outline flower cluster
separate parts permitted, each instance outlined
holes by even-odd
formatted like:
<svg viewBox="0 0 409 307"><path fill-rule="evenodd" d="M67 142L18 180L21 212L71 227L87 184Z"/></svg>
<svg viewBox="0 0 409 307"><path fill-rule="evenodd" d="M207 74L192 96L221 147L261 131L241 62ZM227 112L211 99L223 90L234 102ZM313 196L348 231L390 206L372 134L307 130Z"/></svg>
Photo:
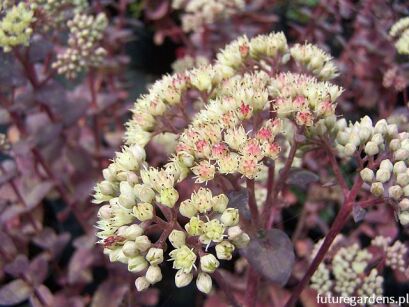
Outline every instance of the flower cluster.
<svg viewBox="0 0 409 307"><path fill-rule="evenodd" d="M392 38L397 39L395 43L395 46L398 52L398 53L408 55L409 53L409 17L406 17L401 19L394 24L390 30L389 34Z"/></svg>
<svg viewBox="0 0 409 307"><path fill-rule="evenodd" d="M52 27L61 25L67 18L72 16L71 14L67 14L68 9L75 14L83 12L89 7L88 1L84 0L31 0L30 5L32 9L40 11L41 17L45 18L45 22L40 25L46 30Z"/></svg>
<svg viewBox="0 0 409 307"><path fill-rule="evenodd" d="M296 62L304 66L308 70L321 79L325 80L329 80L335 78L338 74L338 69L334 64L331 56L316 46L308 43L302 44L295 44L290 50L291 55Z"/></svg>
<svg viewBox="0 0 409 307"><path fill-rule="evenodd" d="M0 45L5 52L9 52L14 47L21 45L28 46L33 31L31 25L34 21L34 16L33 12L30 7L23 2L18 3L20 4L14 6L7 10L5 15L0 22Z"/></svg>
<svg viewBox="0 0 409 307"><path fill-rule="evenodd" d="M239 12L244 10L245 4L243 0L193 0L173 0L172 5L173 9L183 10L184 12L181 18L182 20L182 27L185 32L197 31L206 25L212 24L217 21L227 19Z"/></svg>
<svg viewBox="0 0 409 307"><path fill-rule="evenodd" d="M178 59L173 63L172 64L172 68L175 73L180 73L190 69L198 67L205 66L209 64L209 60L206 57L200 56L193 57L188 55Z"/></svg>
<svg viewBox="0 0 409 307"><path fill-rule="evenodd" d="M91 67L96 67L102 63L103 58L106 54L106 50L98 45L101 40L102 40L104 31L107 26L107 19L104 13L99 13L96 17L82 14L76 14L73 19L69 20L67 24L69 28L68 48L64 52L57 55L57 59L53 64L53 68L57 69L58 73L64 75L68 78L75 78L79 72L80 72Z"/></svg>
<svg viewBox="0 0 409 307"><path fill-rule="evenodd" d="M407 161L409 157L409 134L405 132L398 133L397 125L393 124L389 124L386 120L380 120L374 125L369 117L365 116L360 122L346 126L346 122L342 121L339 125L345 127L339 131L336 139L337 143L337 148L340 155L349 157L365 153L369 159L369 165L360 171L360 175L363 181L369 185L371 193L377 197L381 197L393 204L398 206L399 218L400 222L404 225L409 224L409 173Z"/></svg>
<svg viewBox="0 0 409 307"><path fill-rule="evenodd" d="M342 247L345 242L345 238L340 237L331 245L332 252L332 256L328 256L320 266L311 279L311 287L323 295L336 296L370 296L374 294L380 297L383 293L383 278L377 268L373 268L373 259L377 259L378 253L384 260L385 265L396 271L406 272L407 263L406 259L407 255L407 248L401 241L395 241L392 245L393 239L388 237L378 236L371 241L371 245L366 248L362 248L356 243L346 247ZM320 243L315 247L319 247Z"/></svg>
<svg viewBox="0 0 409 307"><path fill-rule="evenodd" d="M267 191L260 187L267 182L266 162L277 160L277 172L282 166L280 156L288 155L286 134L293 136L295 129L313 128L318 123L335 123L334 111L336 100L343 90L328 82L319 81L316 77L290 73L271 72L266 63L272 60L278 67L289 64L290 55L285 37L281 32L249 38L242 36L217 53L217 61L212 65L203 65L164 77L151 86L148 93L139 98L132 109L132 118L127 124L124 150L118 153L112 164L103 172L104 180L95 188L94 203L107 203L101 206L98 235L105 246L106 253L113 253L109 249L117 251L120 261L128 263L129 270L145 274L136 280L136 288L141 291L161 279L159 262L152 262L148 248L160 249L161 261L167 238L174 249L168 253L176 271L175 282L178 287L189 285L197 271L196 283L199 290L207 294L212 288L211 274L218 268L221 260L230 260L234 251L246 245L250 239L239 224L240 218L238 209L228 207L229 200L225 194L212 195L216 188L213 180L217 176L231 175L241 179L240 174L250 180L256 179L262 193L256 197L266 197ZM152 167L146 161L144 147L153 148L157 142L169 144L168 157L161 168ZM185 179L193 179L199 184L189 198L181 201L178 189ZM158 241L152 244L149 239L151 227L158 226L162 233ZM121 229L138 226L138 235L129 239ZM150 246L143 250L138 247L138 239ZM157 214L160 210L165 220Z"/></svg>

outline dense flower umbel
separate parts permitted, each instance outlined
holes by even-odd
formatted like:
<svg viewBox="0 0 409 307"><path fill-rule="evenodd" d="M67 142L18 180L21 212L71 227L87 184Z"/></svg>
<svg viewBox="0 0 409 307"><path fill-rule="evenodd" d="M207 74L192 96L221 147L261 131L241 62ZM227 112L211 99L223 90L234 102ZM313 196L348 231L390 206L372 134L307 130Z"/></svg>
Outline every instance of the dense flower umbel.
<svg viewBox="0 0 409 307"><path fill-rule="evenodd" d="M274 33L249 39L245 36L238 39L219 52L214 65L204 65L171 75L167 75L152 85L148 93L139 98L132 109L132 118L127 124L124 149L118 153L110 166L103 171L104 179L95 189L94 202L103 204L99 213L98 236L111 260L127 263L129 271L145 273L134 282L138 290L143 290L162 279L160 264L167 256L164 252L167 238L174 249L169 251L169 256L176 271L175 281L177 288L188 285L197 273L196 285L201 292L208 293L212 287L212 274L224 260L231 260L236 249L246 246L250 238L240 225L240 215L238 210L228 206L229 200L225 194L216 191L214 178L226 175L256 179L261 191L266 183L265 164L271 160L277 160L277 171L281 164L280 157L288 155L288 142L286 136L292 138L295 130L302 129L312 131L316 125L322 126L324 122L330 126L335 124L334 113L336 100L343 90L328 82L321 82L316 77L290 73L271 72L265 64L268 59L276 62L278 66L286 64L291 56L283 33ZM156 144L159 135L172 145L167 162L160 168L151 167L146 161L145 146ZM193 178L198 185L187 199L179 200L178 182ZM151 226L157 226L164 231L157 242L150 242ZM320 52L320 61L324 61L320 69L330 64L330 59ZM160 211L164 212L165 222L156 213ZM185 105L193 96L195 105Z"/></svg>
<svg viewBox="0 0 409 307"><path fill-rule="evenodd" d="M345 127L338 132L336 140L340 155L350 157L354 155L364 153L370 160L370 164L360 171L360 175L363 181L368 184L368 187L373 195L384 199L395 206L398 210L399 221L404 225L409 224L409 172L408 168L409 150L409 134L406 132L399 133L396 124L388 124L386 120L380 120L374 126L369 117L365 116L360 122L347 126L344 121L338 122L338 126Z"/></svg>
<svg viewBox="0 0 409 307"><path fill-rule="evenodd" d="M21 2L7 10L6 14L0 22L0 45L3 49L6 52L10 51L13 47L21 45L29 45L30 38L32 33L31 25L34 20L34 13L32 9L25 3Z"/></svg>
<svg viewBox="0 0 409 307"><path fill-rule="evenodd" d="M405 272L407 264L406 257L407 247L397 240L392 244L393 239L385 237L379 236L372 240L371 245L367 248L362 248L356 243L346 247L341 247L345 242L345 238L339 237L331 247L332 251L320 265L311 280L311 287L323 295L340 296L370 296L375 295L380 297L383 293L383 278L377 268L374 268L377 263L378 255L385 260L384 264L394 270Z"/></svg>
<svg viewBox="0 0 409 307"><path fill-rule="evenodd" d="M187 32L193 31L197 31L204 26L208 24L211 24L221 19L226 19L238 12L243 10L245 5L245 1L241 0L172 0L172 7L175 9L180 9L184 11L184 13L181 18L183 30Z"/></svg>
<svg viewBox="0 0 409 307"><path fill-rule="evenodd" d="M391 28L389 33L392 38L397 39L395 43L395 46L398 52L398 53L408 55L409 53L409 17L405 17L396 22Z"/></svg>
<svg viewBox="0 0 409 307"><path fill-rule="evenodd" d="M107 18L102 12L95 17L78 13L67 24L70 31L68 41L68 47L64 53L58 53L56 62L53 63L53 67L57 69L58 73L63 74L68 78L75 78L78 73L91 67L95 67L101 64L103 58L106 54L106 50L99 46L99 43L103 36L103 32L107 26Z"/></svg>

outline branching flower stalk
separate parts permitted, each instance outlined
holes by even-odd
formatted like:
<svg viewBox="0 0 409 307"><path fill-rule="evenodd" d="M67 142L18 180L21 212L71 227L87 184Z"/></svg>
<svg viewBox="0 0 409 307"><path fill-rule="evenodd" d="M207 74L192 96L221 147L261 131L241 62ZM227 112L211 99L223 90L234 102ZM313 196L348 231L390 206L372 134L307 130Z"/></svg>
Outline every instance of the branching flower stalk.
<svg viewBox="0 0 409 307"><path fill-rule="evenodd" d="M337 97L343 92L341 88L327 81L338 75L329 55L315 46L308 44L289 47L282 32L253 38L241 37L219 52L215 64L202 66L164 77L152 86L149 93L139 98L133 107L133 118L128 122L125 137L126 145L104 172L104 180L95 188L94 203L105 203L99 211L98 236L111 260L127 263L129 271L145 274L136 279L136 288L141 291L161 280L159 264L164 260L168 240L174 248L168 254L176 270L175 285L181 287L190 283L197 271L196 285L201 292L209 293L212 287L211 274L220 266L220 260L231 260L234 250L243 248L256 233L272 226L272 216L299 146L315 138L326 126L331 131L336 131L335 106ZM220 180L227 180L236 191L242 185L248 189L248 204L251 216L250 225L242 220L239 212L229 200L225 184L220 184ZM160 167L151 166L144 148L170 141L174 143L170 156ZM248 277L249 293L246 297L246 304L250 306L256 301L258 273L254 271ZM149 227L156 224L163 230L155 244L149 240ZM180 189L192 180L197 184L187 191L192 196L181 200ZM268 198L258 203L256 194L267 186ZM277 180L273 181L273 173L281 170ZM160 210L167 221L157 218ZM303 73L283 72L286 68ZM269 66L274 63L274 72ZM180 106L185 110L179 114ZM264 213L260 221L260 210ZM192 101L198 106L192 108ZM216 256L210 252L214 248Z"/></svg>

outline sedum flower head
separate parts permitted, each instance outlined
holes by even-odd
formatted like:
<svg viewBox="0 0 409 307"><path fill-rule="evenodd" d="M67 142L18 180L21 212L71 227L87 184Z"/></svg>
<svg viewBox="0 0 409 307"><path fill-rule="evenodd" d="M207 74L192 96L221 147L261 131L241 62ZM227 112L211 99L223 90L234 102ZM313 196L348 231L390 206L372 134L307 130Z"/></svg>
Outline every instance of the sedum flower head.
<svg viewBox="0 0 409 307"><path fill-rule="evenodd" d="M6 53L14 47L21 45L28 46L33 31L31 27L32 22L34 22L34 14L32 10L24 2L20 2L20 3L14 6L7 10L5 15L0 22L0 45Z"/></svg>

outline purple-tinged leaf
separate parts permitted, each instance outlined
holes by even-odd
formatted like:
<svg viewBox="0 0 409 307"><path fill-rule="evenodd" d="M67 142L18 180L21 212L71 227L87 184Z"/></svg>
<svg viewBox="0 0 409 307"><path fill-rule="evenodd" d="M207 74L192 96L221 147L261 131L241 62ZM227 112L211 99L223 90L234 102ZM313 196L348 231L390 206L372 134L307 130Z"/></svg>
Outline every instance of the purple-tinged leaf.
<svg viewBox="0 0 409 307"><path fill-rule="evenodd" d="M287 179L286 183L300 188L302 189L306 189L311 183L314 183L319 181L319 176L312 172L304 169L292 168L289 173L288 179Z"/></svg>
<svg viewBox="0 0 409 307"><path fill-rule="evenodd" d="M128 283L124 282L122 283L119 281L111 278L101 284L97 290L93 298L92 302L91 307L97 307L101 306L108 307L119 307L126 293L129 289Z"/></svg>
<svg viewBox="0 0 409 307"><path fill-rule="evenodd" d="M85 282L89 282L92 275L90 276L89 268L92 264L94 260L94 254L92 250L83 248L77 250L71 258L70 261L68 271L68 280L70 284Z"/></svg>
<svg viewBox="0 0 409 307"><path fill-rule="evenodd" d="M32 281L32 284L35 286L42 284L46 278L48 273L48 265L49 255L46 253L42 253L33 260L30 264L27 272L30 277Z"/></svg>
<svg viewBox="0 0 409 307"><path fill-rule="evenodd" d="M18 304L27 300L33 291L33 288L22 279L16 279L5 285L0 288L0 305L13 305Z"/></svg>
<svg viewBox="0 0 409 307"><path fill-rule="evenodd" d="M248 192L247 190L243 188L238 191L233 191L227 194L229 200L228 205L228 207L235 208L239 210L241 217L245 219L246 220L250 220L251 216L248 205L249 197Z"/></svg>
<svg viewBox="0 0 409 307"><path fill-rule="evenodd" d="M162 18L165 16L169 9L169 1L165 0L152 0L150 1L145 1L145 14L147 18L153 20L157 20Z"/></svg>
<svg viewBox="0 0 409 307"><path fill-rule="evenodd" d="M26 255L20 254L11 262L4 266L4 271L15 278L21 276L22 273L26 272L29 266L29 261Z"/></svg>
<svg viewBox="0 0 409 307"><path fill-rule="evenodd" d="M29 209L35 208L42 200L43 200L53 187L55 185L51 182L49 181L45 181L37 185L31 190L29 194L25 196L26 203Z"/></svg>
<svg viewBox="0 0 409 307"><path fill-rule="evenodd" d="M4 232L2 231L0 231L0 240L1 244L0 245L0 249L2 252L2 254L6 255L7 258L11 258L16 256L15 255L17 254L17 249L11 237Z"/></svg>
<svg viewBox="0 0 409 307"><path fill-rule="evenodd" d="M241 253L248 261L256 271L270 281L282 285L286 283L291 274L293 268L295 256L293 246L291 241L283 231L276 229L270 229L256 237L251 239L249 245L245 248L241 249Z"/></svg>
<svg viewBox="0 0 409 307"><path fill-rule="evenodd" d="M54 304L54 298L51 292L46 286L42 285L41 285L37 287L36 288L36 295L31 295L30 298L30 303L33 307L37 307L52 306L58 306ZM69 305L65 305L63 306L67 306Z"/></svg>

